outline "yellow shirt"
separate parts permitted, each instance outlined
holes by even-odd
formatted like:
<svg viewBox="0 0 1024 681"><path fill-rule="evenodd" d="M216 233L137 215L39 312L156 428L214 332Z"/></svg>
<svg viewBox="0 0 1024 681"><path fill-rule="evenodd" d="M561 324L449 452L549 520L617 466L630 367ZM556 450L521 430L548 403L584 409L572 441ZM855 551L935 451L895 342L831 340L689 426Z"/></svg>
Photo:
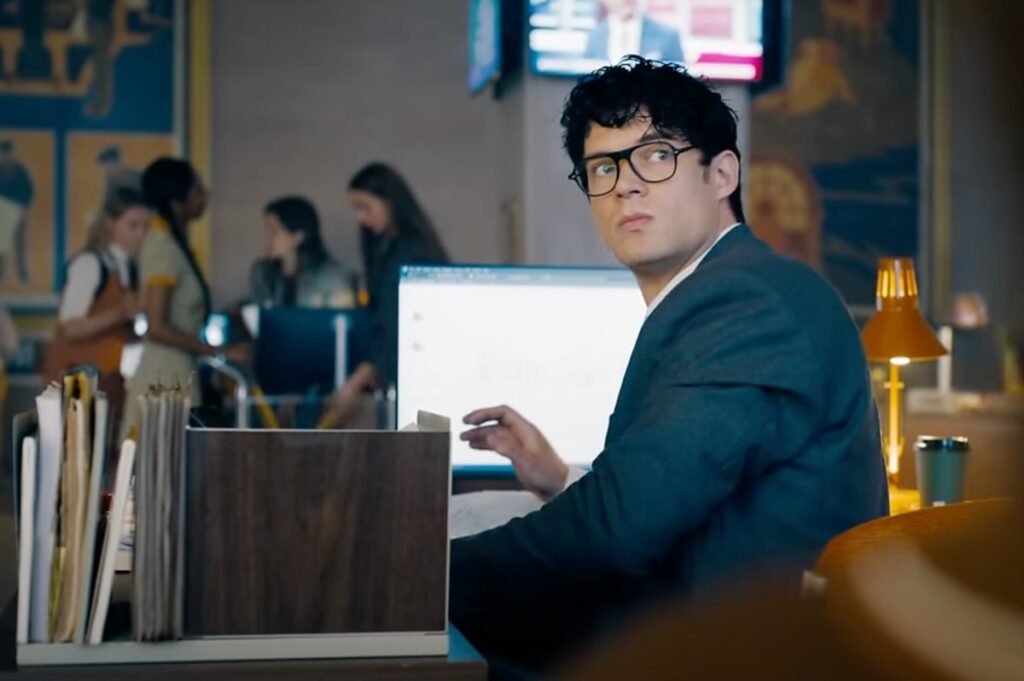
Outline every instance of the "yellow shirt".
<svg viewBox="0 0 1024 681"><path fill-rule="evenodd" d="M168 311L168 323L180 331L199 338L207 310L202 284L185 255L175 240L168 222L157 216L152 219L139 258L139 277L143 300L149 287L156 286L172 287ZM142 353L136 373L127 381L127 396L122 433L135 424L139 414L138 398L146 394L150 386L160 385L192 390L192 406L198 406L200 402L198 379L194 376L197 366L196 357L189 352L152 341L147 338L143 343Z"/></svg>

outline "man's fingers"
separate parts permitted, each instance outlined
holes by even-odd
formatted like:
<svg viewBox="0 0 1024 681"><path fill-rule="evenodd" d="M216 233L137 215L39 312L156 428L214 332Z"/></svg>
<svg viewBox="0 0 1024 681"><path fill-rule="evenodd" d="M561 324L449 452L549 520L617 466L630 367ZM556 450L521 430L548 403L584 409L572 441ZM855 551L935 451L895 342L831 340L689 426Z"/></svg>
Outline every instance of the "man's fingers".
<svg viewBox="0 0 1024 681"><path fill-rule="evenodd" d="M499 426L486 426L462 433L459 437L468 443L471 449L492 451L513 460L518 449L518 445L516 439L510 435L506 428Z"/></svg>
<svg viewBox="0 0 1024 681"><path fill-rule="evenodd" d="M498 405L500 406L489 407L476 410L465 416L463 420L466 424L473 425L478 425L491 421L495 421L502 425L514 428L529 427L533 426L515 410L506 405Z"/></svg>
<svg viewBox="0 0 1024 681"><path fill-rule="evenodd" d="M482 426L465 431L460 434L460 439L467 441L482 439L488 437L487 436L500 430L504 430L504 427L500 425L489 425L487 426Z"/></svg>
<svg viewBox="0 0 1024 681"><path fill-rule="evenodd" d="M507 406L502 405L479 409L475 410L463 418L463 422L469 425L478 425L490 421L496 421L501 422L507 415L510 410Z"/></svg>

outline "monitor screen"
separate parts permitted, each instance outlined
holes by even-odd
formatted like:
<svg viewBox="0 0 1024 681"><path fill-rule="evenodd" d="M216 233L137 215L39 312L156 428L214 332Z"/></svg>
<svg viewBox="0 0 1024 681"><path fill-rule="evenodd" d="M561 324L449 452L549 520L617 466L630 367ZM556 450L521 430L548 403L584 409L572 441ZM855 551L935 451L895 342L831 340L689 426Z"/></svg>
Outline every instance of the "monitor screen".
<svg viewBox="0 0 1024 681"><path fill-rule="evenodd" d="M281 306L259 309L258 332L254 346L254 370L257 382L267 395L304 394L314 390L319 394L329 394L336 389L356 364L366 358L368 325L365 309L343 309L309 308ZM339 343L339 330L344 334Z"/></svg>
<svg viewBox="0 0 1024 681"><path fill-rule="evenodd" d="M692 73L714 80L748 82L760 80L763 71L762 0L530 0L528 36L531 66L536 74L576 76L617 61L627 54L639 54L647 58L684 64Z"/></svg>
<svg viewBox="0 0 1024 681"><path fill-rule="evenodd" d="M538 426L566 462L587 467L602 450L606 429L632 348L645 315L645 305L632 274L623 269L587 268L468 266L410 266L402 268L399 287L399 342L397 400L398 426L415 421L418 409L439 413L452 418L452 466L459 468L508 467L508 460L494 453L473 450L458 439L463 416L477 408L507 404Z"/></svg>

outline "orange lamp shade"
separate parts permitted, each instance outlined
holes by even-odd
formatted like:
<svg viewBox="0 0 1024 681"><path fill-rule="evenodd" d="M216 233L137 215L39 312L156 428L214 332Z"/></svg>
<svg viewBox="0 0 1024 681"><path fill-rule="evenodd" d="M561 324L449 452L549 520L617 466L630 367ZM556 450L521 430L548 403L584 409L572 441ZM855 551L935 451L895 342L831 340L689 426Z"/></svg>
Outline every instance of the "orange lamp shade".
<svg viewBox="0 0 1024 681"><path fill-rule="evenodd" d="M918 289L912 258L883 258L879 261L876 291L878 312L872 317L862 330L862 341L868 359L874 361L888 361L894 358L905 358L909 360L930 360L946 355L947 351L919 311Z"/></svg>

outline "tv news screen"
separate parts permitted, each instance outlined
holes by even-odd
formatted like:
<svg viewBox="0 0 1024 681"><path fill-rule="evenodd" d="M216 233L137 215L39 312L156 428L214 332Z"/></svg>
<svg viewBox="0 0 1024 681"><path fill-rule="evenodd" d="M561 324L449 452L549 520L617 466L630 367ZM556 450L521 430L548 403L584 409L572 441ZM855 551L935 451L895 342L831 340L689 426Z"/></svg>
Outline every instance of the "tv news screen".
<svg viewBox="0 0 1024 681"><path fill-rule="evenodd" d="M762 0L530 0L528 35L531 68L535 73L547 75L578 76L619 61L626 55L635 54L651 59L682 64L691 72L718 81L755 82L761 79L763 71Z"/></svg>

